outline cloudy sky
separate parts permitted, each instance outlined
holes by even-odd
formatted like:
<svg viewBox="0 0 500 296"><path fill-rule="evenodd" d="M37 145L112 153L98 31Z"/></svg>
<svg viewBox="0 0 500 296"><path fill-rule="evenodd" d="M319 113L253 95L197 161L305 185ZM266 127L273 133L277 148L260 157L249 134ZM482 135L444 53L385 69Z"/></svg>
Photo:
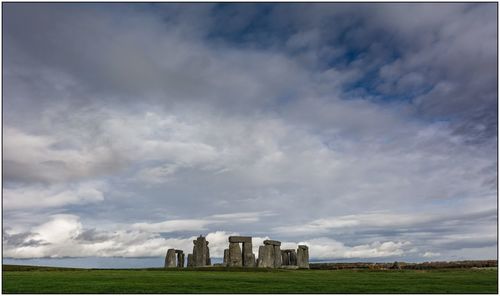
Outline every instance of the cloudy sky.
<svg viewBox="0 0 500 296"><path fill-rule="evenodd" d="M163 256L169 247L191 250L193 237L202 234L209 238L212 257L221 257L229 234L253 235L255 248L266 238L281 240L287 248L302 243L309 245L312 260L419 260L495 259L497 246L497 4L421 4L345 4L341 3L307 4L65 4L3 3L3 256L14 258L104 256Z"/></svg>

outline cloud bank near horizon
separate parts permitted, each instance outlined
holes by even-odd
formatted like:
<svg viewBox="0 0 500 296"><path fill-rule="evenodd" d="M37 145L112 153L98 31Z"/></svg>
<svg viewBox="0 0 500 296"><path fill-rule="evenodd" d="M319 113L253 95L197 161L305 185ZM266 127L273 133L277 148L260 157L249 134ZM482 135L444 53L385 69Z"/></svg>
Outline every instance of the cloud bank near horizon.
<svg viewBox="0 0 500 296"><path fill-rule="evenodd" d="M497 132L496 11L491 4L352 4L336 3L314 4L61 4L7 3L4 8L4 99L3 154L4 256L18 258L80 256L162 256L169 247L191 250L193 237L207 233L213 256L221 256L229 234L254 235L256 243L268 237L283 241L285 245L309 244L311 258L326 260L351 258L444 259L488 259L496 257L497 183Z"/></svg>

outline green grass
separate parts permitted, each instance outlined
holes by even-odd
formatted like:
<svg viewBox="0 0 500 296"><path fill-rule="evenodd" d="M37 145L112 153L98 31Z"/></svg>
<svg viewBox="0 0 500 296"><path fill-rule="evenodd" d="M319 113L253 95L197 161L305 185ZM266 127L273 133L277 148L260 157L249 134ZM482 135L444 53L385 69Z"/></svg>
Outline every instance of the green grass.
<svg viewBox="0 0 500 296"><path fill-rule="evenodd" d="M3 266L3 293L497 293L497 269L455 269L418 271L412 270L392 271L348 270L231 270L220 268L193 270L131 269L111 270L42 268Z"/></svg>

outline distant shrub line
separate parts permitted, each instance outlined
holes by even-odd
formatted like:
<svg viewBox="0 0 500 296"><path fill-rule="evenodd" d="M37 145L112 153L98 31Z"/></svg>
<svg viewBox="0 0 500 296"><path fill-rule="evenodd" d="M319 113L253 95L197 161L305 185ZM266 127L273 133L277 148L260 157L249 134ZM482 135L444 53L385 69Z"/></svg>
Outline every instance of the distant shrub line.
<svg viewBox="0 0 500 296"><path fill-rule="evenodd" d="M380 270L395 269L418 270L440 269L447 268L480 268L497 267L497 260L469 260L465 261L438 261L434 262L412 263L401 262L387 263L369 263L365 262L349 263L310 263L310 269L330 270L341 269L367 269Z"/></svg>

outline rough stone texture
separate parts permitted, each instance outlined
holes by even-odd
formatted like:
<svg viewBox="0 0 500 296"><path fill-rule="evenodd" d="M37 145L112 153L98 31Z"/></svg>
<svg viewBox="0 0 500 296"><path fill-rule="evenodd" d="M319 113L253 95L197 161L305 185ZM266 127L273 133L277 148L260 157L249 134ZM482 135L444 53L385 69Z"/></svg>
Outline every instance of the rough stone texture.
<svg viewBox="0 0 500 296"><path fill-rule="evenodd" d="M288 250L283 250L281 251L282 261L282 266L286 266L290 265L289 256L288 252L286 251Z"/></svg>
<svg viewBox="0 0 500 296"><path fill-rule="evenodd" d="M209 252L208 243L205 237L201 236L200 236L195 240L193 242L194 246L193 247L193 253L188 255L188 263L190 255L192 257L191 262L191 266L196 267L200 267L204 266L211 265L211 261Z"/></svg>
<svg viewBox="0 0 500 296"><path fill-rule="evenodd" d="M224 266L228 266L229 258L229 249L225 249L224 251L223 264Z"/></svg>
<svg viewBox="0 0 500 296"><path fill-rule="evenodd" d="M193 254L188 254L187 261L187 267L194 267L193 256Z"/></svg>
<svg viewBox="0 0 500 296"><path fill-rule="evenodd" d="M177 254L177 267L182 268L184 267L185 255L183 252L184 251L182 251Z"/></svg>
<svg viewBox="0 0 500 296"><path fill-rule="evenodd" d="M281 246L281 242L280 241L272 240L264 240L264 245L270 245L277 246Z"/></svg>
<svg viewBox="0 0 500 296"><path fill-rule="evenodd" d="M247 242L243 243L243 250L242 254L243 262L243 266L248 267L255 267L255 256L253 253L251 239L250 237L250 242Z"/></svg>
<svg viewBox="0 0 500 296"><path fill-rule="evenodd" d="M265 245L259 247L259 251L258 258L257 266L263 268L273 268L274 266L274 246L272 245Z"/></svg>
<svg viewBox="0 0 500 296"><path fill-rule="evenodd" d="M248 255L248 260L245 262L247 262L245 266L250 267L256 267L257 263L256 258L254 253L250 253L252 254Z"/></svg>
<svg viewBox="0 0 500 296"><path fill-rule="evenodd" d="M176 262L175 249L168 249L166 254L165 261L165 268L169 268L176 267Z"/></svg>
<svg viewBox="0 0 500 296"><path fill-rule="evenodd" d="M290 264L288 265L293 265L291 266L297 265L297 254L295 250L290 250L289 257L290 258L289 261Z"/></svg>
<svg viewBox="0 0 500 296"><path fill-rule="evenodd" d="M274 245L273 248L274 248L273 252L274 262L274 268L278 268L281 267L282 263L282 259L280 247L279 245Z"/></svg>
<svg viewBox="0 0 500 296"><path fill-rule="evenodd" d="M248 236L230 236L229 238L229 242L232 243L252 243L252 237Z"/></svg>
<svg viewBox="0 0 500 296"><path fill-rule="evenodd" d="M192 242L194 243L193 250L193 260L194 266L200 267L205 265L206 263L206 256L207 256L205 248L206 246L206 238L201 236Z"/></svg>
<svg viewBox="0 0 500 296"><path fill-rule="evenodd" d="M235 266L239 267L243 266L242 253L239 243L231 242L229 245L229 259L228 266L232 266L231 267Z"/></svg>
<svg viewBox="0 0 500 296"><path fill-rule="evenodd" d="M206 243L206 264L207 266L211 266L211 261L208 245L208 240Z"/></svg>
<svg viewBox="0 0 500 296"><path fill-rule="evenodd" d="M248 267L255 267L255 255L252 250L252 244L251 242L249 243L243 243L243 252L242 257L243 255L243 266Z"/></svg>
<svg viewBox="0 0 500 296"><path fill-rule="evenodd" d="M309 254L308 247L305 245L299 245L297 251L297 264L299 268L309 268Z"/></svg>

